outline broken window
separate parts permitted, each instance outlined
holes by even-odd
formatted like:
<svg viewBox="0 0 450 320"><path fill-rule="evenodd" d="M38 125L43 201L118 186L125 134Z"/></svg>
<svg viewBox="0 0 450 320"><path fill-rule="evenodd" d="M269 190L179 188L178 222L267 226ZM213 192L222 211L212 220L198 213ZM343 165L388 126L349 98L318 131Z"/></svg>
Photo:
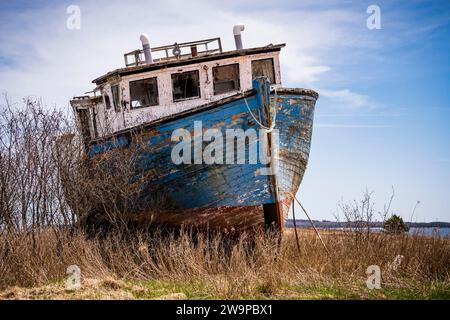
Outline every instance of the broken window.
<svg viewBox="0 0 450 320"><path fill-rule="evenodd" d="M172 80L173 94L173 101L178 101L190 98L200 97L199 76L199 70L194 70L196 71L191 71L173 74L171 76Z"/></svg>
<svg viewBox="0 0 450 320"><path fill-rule="evenodd" d="M108 94L104 94L104 98L106 107L106 109L110 109L111 107L110 98Z"/></svg>
<svg viewBox="0 0 450 320"><path fill-rule="evenodd" d="M237 64L233 64L222 66L213 67L212 72L213 72L214 88L214 95L222 94L227 92L239 90L239 64L235 63Z"/></svg>
<svg viewBox="0 0 450 320"><path fill-rule="evenodd" d="M264 76L268 78L271 85L275 83L274 64L273 58L269 58L267 59L256 60L252 61L252 77L253 79L260 76Z"/></svg>
<svg viewBox="0 0 450 320"><path fill-rule="evenodd" d="M115 111L118 112L120 111L120 98L119 89L119 85L114 85L112 86L111 87L112 95L113 99L113 103Z"/></svg>
<svg viewBox="0 0 450 320"><path fill-rule="evenodd" d="M154 78L149 78L141 80L133 81L129 83L130 88L130 92L131 108L137 108L158 105L159 103L157 81L157 77L152 77Z"/></svg>

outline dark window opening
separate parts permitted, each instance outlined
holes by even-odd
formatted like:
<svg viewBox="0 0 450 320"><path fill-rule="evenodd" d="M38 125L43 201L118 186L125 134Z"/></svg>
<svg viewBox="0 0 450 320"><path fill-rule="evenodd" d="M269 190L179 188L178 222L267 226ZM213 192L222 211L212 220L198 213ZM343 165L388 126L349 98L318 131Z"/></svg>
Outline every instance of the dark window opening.
<svg viewBox="0 0 450 320"><path fill-rule="evenodd" d="M116 112L119 112L120 110L120 98L119 89L119 85L115 85L111 86L112 95L114 108Z"/></svg>
<svg viewBox="0 0 450 320"><path fill-rule="evenodd" d="M181 73L171 74L172 81L173 93L173 101L178 101L190 98L200 97L199 74L199 70L191 71Z"/></svg>
<svg viewBox="0 0 450 320"><path fill-rule="evenodd" d="M227 92L239 90L240 85L239 84L239 64L232 64L230 65L213 67L212 72L213 70L214 90L214 95L222 94Z"/></svg>
<svg viewBox="0 0 450 320"><path fill-rule="evenodd" d="M93 124L93 128L94 132L93 133L93 137L94 139L98 137L99 136L98 132L97 123L97 114L96 110L93 110L93 118L92 116Z"/></svg>
<svg viewBox="0 0 450 320"><path fill-rule="evenodd" d="M89 117L88 110L86 109L78 109L77 111L78 113L80 129L83 139L86 144L91 140L91 137L89 125Z"/></svg>
<svg viewBox="0 0 450 320"><path fill-rule="evenodd" d="M130 92L131 108L137 108L158 105L159 103L157 81L157 77L150 78L141 80L133 81L129 83L130 88Z"/></svg>
<svg viewBox="0 0 450 320"><path fill-rule="evenodd" d="M110 109L111 108L111 104L109 95L108 94L104 94L105 103L106 107L106 109Z"/></svg>
<svg viewBox="0 0 450 320"><path fill-rule="evenodd" d="M274 62L273 58L270 58L266 59L256 60L252 61L252 77L253 79L260 76L264 76L268 78L270 82L270 84L275 84Z"/></svg>

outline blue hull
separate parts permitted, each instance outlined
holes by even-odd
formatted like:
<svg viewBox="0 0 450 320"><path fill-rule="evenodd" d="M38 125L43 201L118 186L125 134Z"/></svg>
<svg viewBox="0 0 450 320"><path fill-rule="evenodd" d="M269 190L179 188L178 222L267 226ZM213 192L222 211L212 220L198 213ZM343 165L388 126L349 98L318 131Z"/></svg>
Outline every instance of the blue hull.
<svg viewBox="0 0 450 320"><path fill-rule="evenodd" d="M144 221L172 225L191 224L233 229L247 229L265 223L274 223L281 227L284 223L284 217L292 201L292 197L298 190L307 164L311 141L314 110L317 94L313 91L297 89L280 89L271 93L267 82L257 78L254 82L254 90L242 95L237 95L210 106L205 106L150 123L130 131L122 132L102 141L94 141L87 147L90 160L124 148L137 150L137 157L134 165L135 175L132 182L140 191L127 210L131 217ZM195 126L201 122L201 132L212 128L217 129L225 136L227 129L255 129L257 133L262 126L268 125L275 119L275 130L257 136L257 139L246 144L245 152L239 158L236 141L223 141L223 164L194 163L195 155L191 155L192 163L175 164L172 158L173 148L180 142L171 140L175 129L185 129L193 136L198 133ZM226 150L234 149L234 163L226 163ZM250 161L250 152L252 144L256 144L257 161ZM272 160L270 165L262 161L261 153L271 154ZM274 136L277 132L279 149L274 148ZM262 147L264 134L270 142ZM270 166L273 174L262 174ZM192 141L191 150L199 150ZM203 151L209 142L203 142L201 146ZM159 212L156 216L151 212Z"/></svg>

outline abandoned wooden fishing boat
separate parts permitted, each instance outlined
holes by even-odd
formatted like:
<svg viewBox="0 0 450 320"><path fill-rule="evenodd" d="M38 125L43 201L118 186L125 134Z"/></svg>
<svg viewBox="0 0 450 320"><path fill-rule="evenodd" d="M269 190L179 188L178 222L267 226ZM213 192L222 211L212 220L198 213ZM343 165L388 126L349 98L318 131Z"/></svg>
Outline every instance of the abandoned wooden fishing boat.
<svg viewBox="0 0 450 320"><path fill-rule="evenodd" d="M266 46L246 49L242 47L241 32L245 27L238 25L233 28L236 46L235 50L223 52L220 38L150 48L148 37L144 33L140 39L144 48L124 54L125 68L117 69L93 80L96 87L90 96L73 97L71 104L77 116L89 161L93 161L106 155L133 149L136 155L133 165L134 176L129 185L136 187L136 196L127 203L126 215L131 220L149 224L169 226L193 225L229 231L240 231L263 226L282 230L286 215L299 188L308 160L312 133L314 109L318 94L312 90L282 87L279 56L284 44ZM88 218L96 217L94 211Z"/></svg>

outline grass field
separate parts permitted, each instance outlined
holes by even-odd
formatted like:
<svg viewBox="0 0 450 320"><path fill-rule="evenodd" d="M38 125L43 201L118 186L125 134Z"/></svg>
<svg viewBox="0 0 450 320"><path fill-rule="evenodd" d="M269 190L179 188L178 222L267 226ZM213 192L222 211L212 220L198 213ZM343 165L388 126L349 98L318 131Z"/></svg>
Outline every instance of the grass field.
<svg viewBox="0 0 450 320"><path fill-rule="evenodd" d="M182 298L197 299L373 299L450 299L450 239L376 233L354 232L322 232L327 251L312 230L300 229L298 247L292 229L287 230L281 239L263 234L242 235L232 239L223 235L194 235L187 231L170 235L152 234L127 231L115 232L92 238L72 228L93 212L100 213L107 223L116 228L129 226L126 218L127 206L141 195L140 189L129 183L136 177L135 164L140 158L131 150L100 158L86 166L85 146L74 134L78 132L76 124L60 110L47 108L40 101L29 98L19 108L6 100L0 106L0 212L0 299L178 299ZM362 200L339 205L345 221L364 226L379 212L383 221L393 214L391 208L392 197L381 210L375 210L371 192L366 191ZM76 290L66 288L67 267L77 265L81 273L81 287ZM367 289L367 267L375 265L381 269L381 289ZM400 264L394 263L399 256L403 257ZM161 200L163 207L171 207Z"/></svg>
<svg viewBox="0 0 450 320"><path fill-rule="evenodd" d="M82 233L48 230L39 233L8 236L0 236L0 299L450 299L450 239L418 236L375 234L361 234L345 232L321 232L329 254L325 250L314 232L306 229L299 230L300 253L292 230L286 230L281 241L259 234L231 240L220 235L211 236L198 235L194 237L190 232L170 236L117 233L101 238L87 239ZM69 265L78 265L81 271L81 288L69 290L66 285L66 270ZM368 289L366 269L371 265L378 265L381 270L381 289ZM400 264L394 266L394 260L399 255L404 256Z"/></svg>

